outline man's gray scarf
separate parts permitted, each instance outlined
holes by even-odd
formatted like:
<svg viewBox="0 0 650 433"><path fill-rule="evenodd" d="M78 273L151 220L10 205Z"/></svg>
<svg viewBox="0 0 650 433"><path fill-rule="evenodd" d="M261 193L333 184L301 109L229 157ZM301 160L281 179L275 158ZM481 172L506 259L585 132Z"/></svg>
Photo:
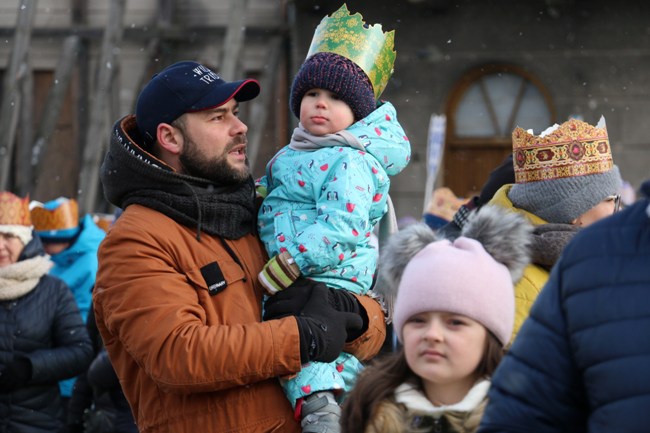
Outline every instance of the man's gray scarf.
<svg viewBox="0 0 650 433"><path fill-rule="evenodd" d="M115 126L109 150L102 165L100 175L106 197L114 205L124 209L131 204L139 204L158 211L183 225L197 229L197 237L201 231L228 239L237 239L255 231L254 181L249 177L244 183L228 186L217 186L203 179L177 173L155 161L153 157L132 141L129 135L133 130L125 131L122 125L136 125L127 118L117 122Z"/></svg>

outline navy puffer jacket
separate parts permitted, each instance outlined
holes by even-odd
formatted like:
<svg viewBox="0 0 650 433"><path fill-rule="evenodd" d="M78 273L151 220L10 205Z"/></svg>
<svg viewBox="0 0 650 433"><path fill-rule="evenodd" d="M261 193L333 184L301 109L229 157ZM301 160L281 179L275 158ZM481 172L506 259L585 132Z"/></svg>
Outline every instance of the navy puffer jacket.
<svg viewBox="0 0 650 433"><path fill-rule="evenodd" d="M91 417L97 422L103 423L104 432L127 433L138 433L130 407L124 395L118 378L103 345L96 323L93 309L91 305L86 325L94 348L95 357L87 371L79 376L75 384L68 408L67 421L69 431L78 431L84 423L89 424L89 414L95 414Z"/></svg>
<svg viewBox="0 0 650 433"><path fill-rule="evenodd" d="M58 278L43 274L34 289L19 297L0 301L0 371L18 357L27 358L31 364L32 376L26 384L10 392L0 392L0 433L49 433L61 431L63 412L59 390L58 381L77 375L86 369L92 358L92 346L82 318L69 288ZM36 237L24 249L19 261L32 259L43 253Z"/></svg>
<svg viewBox="0 0 650 433"><path fill-rule="evenodd" d="M565 249L560 260L553 269L549 281L540 294L510 351L495 373L487 407L478 433L508 432L637 433L650 431L650 306L650 200L644 199L617 214L581 231ZM650 182L646 182L641 189L650 197Z"/></svg>

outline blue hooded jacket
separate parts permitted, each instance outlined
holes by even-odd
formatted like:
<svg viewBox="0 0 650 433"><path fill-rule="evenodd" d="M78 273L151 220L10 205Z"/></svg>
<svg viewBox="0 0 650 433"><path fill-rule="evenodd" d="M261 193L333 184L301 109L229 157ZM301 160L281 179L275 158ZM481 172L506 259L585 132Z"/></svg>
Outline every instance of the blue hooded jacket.
<svg viewBox="0 0 650 433"><path fill-rule="evenodd" d="M84 322L86 321L91 303L91 295L98 267L97 251L106 233L95 224L91 216L87 215L80 220L80 232L69 247L57 254L50 257L55 266L48 273L63 280L72 292ZM66 397L71 397L74 378L60 382L61 394Z"/></svg>
<svg viewBox="0 0 650 433"><path fill-rule="evenodd" d="M60 278L69 286L72 291L84 321L87 317L91 301L91 292L94 285L98 266L97 253L100 244L105 236L105 232L95 224L91 216L87 214L80 222L80 232L71 245L60 253L53 255L51 259L55 265L51 270L49 274Z"/></svg>
<svg viewBox="0 0 650 433"><path fill-rule="evenodd" d="M373 228L387 210L386 202L390 184L389 176L393 176L404 170L410 159L410 143L397 119L395 108L389 102L385 102L366 117L347 128L345 132L355 138L364 150L342 143L324 145L315 150L296 149L290 144L281 149L266 166L266 176L256 182L266 188L267 194L258 214L258 225L260 237L271 257L285 250L291 254L303 275L322 282L331 287L348 289L356 293L364 293L371 287L376 267L377 252L370 242Z"/></svg>

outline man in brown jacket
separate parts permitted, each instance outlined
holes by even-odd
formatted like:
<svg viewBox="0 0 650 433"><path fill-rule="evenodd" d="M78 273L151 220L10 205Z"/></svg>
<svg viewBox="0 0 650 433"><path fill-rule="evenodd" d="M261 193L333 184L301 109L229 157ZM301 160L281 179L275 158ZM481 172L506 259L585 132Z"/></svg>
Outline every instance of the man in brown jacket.
<svg viewBox="0 0 650 433"><path fill-rule="evenodd" d="M256 98L260 87L254 79L227 83L206 67L194 62L180 62L168 67L151 80L139 96L135 115L126 116L114 125L110 147L100 173L107 200L125 210L109 232L99 251L99 269L93 297L98 327L141 432L215 433L220 432L300 432L300 427L276 377L296 373L306 361L332 361L343 349L364 361L378 353L385 336L384 314L379 304L371 297L354 295L302 279L267 304L263 322L262 303L263 291L256 277L268 259L255 233L254 187L246 156L246 126L238 117L238 103Z"/></svg>

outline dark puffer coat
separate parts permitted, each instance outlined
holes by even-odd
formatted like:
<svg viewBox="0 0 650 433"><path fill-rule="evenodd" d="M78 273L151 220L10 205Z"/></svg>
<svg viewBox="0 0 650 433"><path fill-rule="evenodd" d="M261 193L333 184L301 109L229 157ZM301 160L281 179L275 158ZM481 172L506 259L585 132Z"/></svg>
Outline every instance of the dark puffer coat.
<svg viewBox="0 0 650 433"><path fill-rule="evenodd" d="M0 301L0 372L17 357L28 358L33 373L27 383L10 392L0 392L0 433L46 433L59 432L63 427L63 409L59 390L58 381L75 376L87 368L92 358L92 345L71 291L60 279L47 275L45 269L36 287L19 297ZM18 262L37 259L43 252L40 242L36 237L24 249Z"/></svg>
<svg viewBox="0 0 650 433"><path fill-rule="evenodd" d="M103 432L128 433L139 433L129 405L124 395L118 378L103 345L95 320L94 312L91 306L87 321L87 327L96 355L87 372L80 375L75 383L68 409L68 433L83 431L83 424L100 423Z"/></svg>
<svg viewBox="0 0 650 433"><path fill-rule="evenodd" d="M510 351L495 373L487 407L479 432L594 433L640 433L650 431L650 277L650 199L640 201L621 212L581 231L565 249L533 307ZM650 197L650 182L646 182L641 189Z"/></svg>

